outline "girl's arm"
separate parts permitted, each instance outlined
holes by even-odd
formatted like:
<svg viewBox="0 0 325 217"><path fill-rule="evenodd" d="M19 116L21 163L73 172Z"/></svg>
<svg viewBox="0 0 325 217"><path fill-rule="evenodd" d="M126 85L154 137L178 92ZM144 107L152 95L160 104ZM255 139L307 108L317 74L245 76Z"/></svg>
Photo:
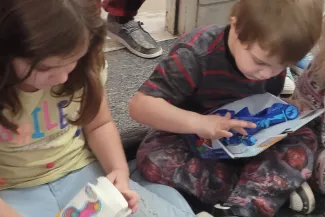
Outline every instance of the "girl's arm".
<svg viewBox="0 0 325 217"><path fill-rule="evenodd" d="M305 103L302 99L282 98L282 100L289 104L296 106L299 110L300 112L307 111L311 109L312 109L309 105Z"/></svg>
<svg viewBox="0 0 325 217"><path fill-rule="evenodd" d="M129 189L129 170L128 166L121 141L120 136L115 124L112 119L111 113L110 113L104 90L102 95L103 95L99 111L95 118L88 125L84 127L84 132L88 142L89 146L92 150L96 156L105 172L107 178L114 184L116 188L120 191L127 201L129 206L133 213L137 210L137 206L139 198L137 194Z"/></svg>
<svg viewBox="0 0 325 217"><path fill-rule="evenodd" d="M119 133L113 120L108 105L105 94L103 92L103 96L99 111L93 121L84 127L84 132L88 142L89 146L95 154L106 174L107 175L114 170L119 169L128 170L128 166L121 141Z"/></svg>
<svg viewBox="0 0 325 217"><path fill-rule="evenodd" d="M7 204L2 200L0 198L0 217L9 217L7 216L14 217L23 217L15 211Z"/></svg>

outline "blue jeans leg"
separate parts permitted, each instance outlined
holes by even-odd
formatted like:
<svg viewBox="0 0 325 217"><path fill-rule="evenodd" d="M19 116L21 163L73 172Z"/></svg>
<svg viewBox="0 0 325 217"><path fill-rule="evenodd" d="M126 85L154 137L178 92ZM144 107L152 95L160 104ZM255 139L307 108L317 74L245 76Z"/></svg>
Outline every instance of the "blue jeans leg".
<svg viewBox="0 0 325 217"><path fill-rule="evenodd" d="M24 217L52 217L60 211L60 208L58 204L56 199L52 193L50 187L47 185L41 185L41 186L29 188L21 189L16 189L4 190L0 191L0 198L3 200Z"/></svg>
<svg viewBox="0 0 325 217"><path fill-rule="evenodd" d="M48 184L32 188L18 189L13 189L0 191L0 198L7 202L11 206L25 217L52 217L59 213L60 210L65 207L70 200L89 182L95 184L98 177L104 175L99 163L95 162L58 180ZM149 217L153 216L158 217L188 217L195 216L193 212L184 199L176 190L170 187L148 183L148 190L134 181L130 180L130 188L137 192L140 196L139 207L139 211L132 216L137 217ZM159 194L154 193L156 189Z"/></svg>

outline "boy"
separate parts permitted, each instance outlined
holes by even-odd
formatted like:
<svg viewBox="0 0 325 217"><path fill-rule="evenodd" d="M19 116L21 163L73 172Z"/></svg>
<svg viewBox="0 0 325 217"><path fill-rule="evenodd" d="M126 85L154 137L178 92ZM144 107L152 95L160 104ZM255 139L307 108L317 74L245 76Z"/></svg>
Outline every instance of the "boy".
<svg viewBox="0 0 325 217"><path fill-rule="evenodd" d="M223 117L202 114L208 110L254 94L269 92L278 96L283 88L286 67L298 61L312 48L319 38L321 30L323 1L319 0L241 0L236 3L231 12L229 26L222 28L213 25L198 29L180 38L168 56L162 60L148 80L142 85L130 104L130 114L132 118L155 129L148 134L142 143L137 154L138 167L146 179L150 181L170 185L194 195L206 203L214 204L221 201L226 203L217 207L216 216L238 216L242 217L261 216L273 216L294 190L309 178L312 170L313 158L317 143L313 133L305 127L294 135L286 138L276 145L256 157L242 161L210 161L199 159L190 150L187 144L180 134L196 134L205 139L215 139L231 135L230 128L245 134L244 127L255 127L251 123L230 120L229 116Z"/></svg>

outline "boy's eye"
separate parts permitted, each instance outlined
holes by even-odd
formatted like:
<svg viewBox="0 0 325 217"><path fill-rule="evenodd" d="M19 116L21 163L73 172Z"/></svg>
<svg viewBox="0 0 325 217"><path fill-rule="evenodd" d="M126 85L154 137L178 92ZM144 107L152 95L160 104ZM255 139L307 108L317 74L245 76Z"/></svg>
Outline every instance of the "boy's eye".
<svg viewBox="0 0 325 217"><path fill-rule="evenodd" d="M36 66L36 70L40 72L45 72L50 70L52 68L41 66L37 67Z"/></svg>
<svg viewBox="0 0 325 217"><path fill-rule="evenodd" d="M254 60L257 65L267 65L265 63L255 59Z"/></svg>

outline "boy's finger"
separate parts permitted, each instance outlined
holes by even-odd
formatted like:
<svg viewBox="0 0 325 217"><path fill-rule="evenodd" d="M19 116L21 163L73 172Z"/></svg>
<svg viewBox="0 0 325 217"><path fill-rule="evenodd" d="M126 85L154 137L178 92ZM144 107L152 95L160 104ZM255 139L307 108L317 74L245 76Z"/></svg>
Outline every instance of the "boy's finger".
<svg viewBox="0 0 325 217"><path fill-rule="evenodd" d="M229 120L228 125L228 126L230 129L237 128L256 128L256 124L255 124L251 122L239 120L237 120L231 119L233 120Z"/></svg>
<svg viewBox="0 0 325 217"><path fill-rule="evenodd" d="M225 137L231 137L234 135L230 132L225 130L221 130L217 132L217 138L215 139L219 139Z"/></svg>
<svg viewBox="0 0 325 217"><path fill-rule="evenodd" d="M224 117L228 119L231 119L231 115L228 111Z"/></svg>
<svg viewBox="0 0 325 217"><path fill-rule="evenodd" d="M243 136L247 135L247 131L243 128L234 128L233 130L241 134L241 135L245 135Z"/></svg>

